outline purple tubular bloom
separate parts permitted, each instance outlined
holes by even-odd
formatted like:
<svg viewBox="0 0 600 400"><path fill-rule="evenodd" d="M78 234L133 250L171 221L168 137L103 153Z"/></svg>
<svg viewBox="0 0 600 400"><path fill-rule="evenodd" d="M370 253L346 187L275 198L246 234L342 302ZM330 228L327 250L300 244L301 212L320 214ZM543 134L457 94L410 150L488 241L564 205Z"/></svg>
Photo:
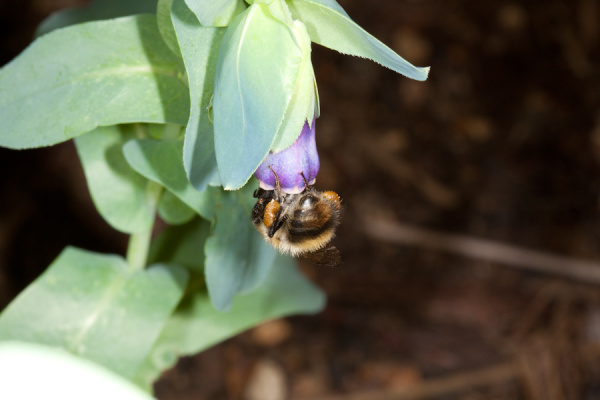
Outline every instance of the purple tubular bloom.
<svg viewBox="0 0 600 400"><path fill-rule="evenodd" d="M275 171L279 179L282 191L291 194L301 193L305 188L305 184L301 174L302 172L309 185L314 184L320 165L315 139L315 122L313 119L312 128L305 122L301 134L293 145L277 153L270 153L255 172L255 176L258 178L260 187L266 190L274 190L276 184L274 175L269 166Z"/></svg>

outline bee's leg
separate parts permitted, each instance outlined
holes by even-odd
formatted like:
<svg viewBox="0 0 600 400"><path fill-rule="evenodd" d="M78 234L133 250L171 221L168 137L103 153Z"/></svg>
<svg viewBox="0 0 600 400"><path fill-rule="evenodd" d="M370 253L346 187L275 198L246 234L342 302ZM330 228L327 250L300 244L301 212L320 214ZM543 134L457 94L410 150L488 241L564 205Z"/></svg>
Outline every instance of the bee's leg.
<svg viewBox="0 0 600 400"><path fill-rule="evenodd" d="M272 198L273 198L273 191L266 190L260 187L254 191L253 196L255 198L259 198L266 199L268 203L268 201Z"/></svg>
<svg viewBox="0 0 600 400"><path fill-rule="evenodd" d="M265 203L263 199L259 199L253 208L251 217L252 221L255 225L263 222L264 215Z"/></svg>
<svg viewBox="0 0 600 400"><path fill-rule="evenodd" d="M268 191L260 188L255 191L255 195L258 199L253 209L252 214L252 220L254 224L263 223L265 209L268 203L273 199L274 195L274 191L270 190Z"/></svg>
<svg viewBox="0 0 600 400"><path fill-rule="evenodd" d="M281 188L279 179L276 173L273 169L271 165L270 164L268 168L273 172L275 179L276 183L275 192L275 200L281 203Z"/></svg>
<svg viewBox="0 0 600 400"><path fill-rule="evenodd" d="M280 208L278 211L274 220L275 222L271 226L268 233L269 238L273 237L277 230L279 230L288 218L287 214L282 217L281 216L283 208Z"/></svg>

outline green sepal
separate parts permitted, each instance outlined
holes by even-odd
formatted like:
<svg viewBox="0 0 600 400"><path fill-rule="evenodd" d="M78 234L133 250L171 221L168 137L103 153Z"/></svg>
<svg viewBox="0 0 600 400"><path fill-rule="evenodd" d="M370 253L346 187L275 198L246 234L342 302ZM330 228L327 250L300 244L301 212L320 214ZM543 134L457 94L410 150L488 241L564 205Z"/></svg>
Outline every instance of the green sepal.
<svg viewBox="0 0 600 400"><path fill-rule="evenodd" d="M315 77L311 61L311 41L304 25L299 21L294 21L293 25L290 27L302 49L302 62L300 68L299 76L294 90L292 99L289 104L285 114L283 122L278 129L277 134L270 150L275 153L284 150L293 144L299 136L306 121L311 127L314 119L318 114L318 104Z"/></svg>

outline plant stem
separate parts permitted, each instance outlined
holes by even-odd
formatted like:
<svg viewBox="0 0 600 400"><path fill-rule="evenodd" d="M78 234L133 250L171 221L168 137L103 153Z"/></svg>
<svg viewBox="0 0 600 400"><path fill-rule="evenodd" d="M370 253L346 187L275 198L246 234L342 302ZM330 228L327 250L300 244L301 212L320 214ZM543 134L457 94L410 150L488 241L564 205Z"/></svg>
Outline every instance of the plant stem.
<svg viewBox="0 0 600 400"><path fill-rule="evenodd" d="M148 229L131 235L129 241L126 258L129 265L132 270L140 270L146 267L153 229L153 222ZM146 188L147 209L154 216L156 212L159 200L163 190L163 186L148 180Z"/></svg>

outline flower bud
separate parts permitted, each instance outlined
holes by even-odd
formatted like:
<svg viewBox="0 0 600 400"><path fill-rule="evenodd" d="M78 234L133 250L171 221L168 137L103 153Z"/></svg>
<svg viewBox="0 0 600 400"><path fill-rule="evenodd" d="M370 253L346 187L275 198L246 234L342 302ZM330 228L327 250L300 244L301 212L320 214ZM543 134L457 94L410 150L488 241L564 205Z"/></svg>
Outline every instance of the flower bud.
<svg viewBox="0 0 600 400"><path fill-rule="evenodd" d="M315 138L315 119L310 125L306 121L301 133L297 140L289 147L277 153L270 153L255 172L255 176L258 178L260 187L266 190L271 190L275 189L276 181L273 171L278 175L282 192L293 194L300 193L305 189L304 177L309 185L314 184L320 165Z"/></svg>

